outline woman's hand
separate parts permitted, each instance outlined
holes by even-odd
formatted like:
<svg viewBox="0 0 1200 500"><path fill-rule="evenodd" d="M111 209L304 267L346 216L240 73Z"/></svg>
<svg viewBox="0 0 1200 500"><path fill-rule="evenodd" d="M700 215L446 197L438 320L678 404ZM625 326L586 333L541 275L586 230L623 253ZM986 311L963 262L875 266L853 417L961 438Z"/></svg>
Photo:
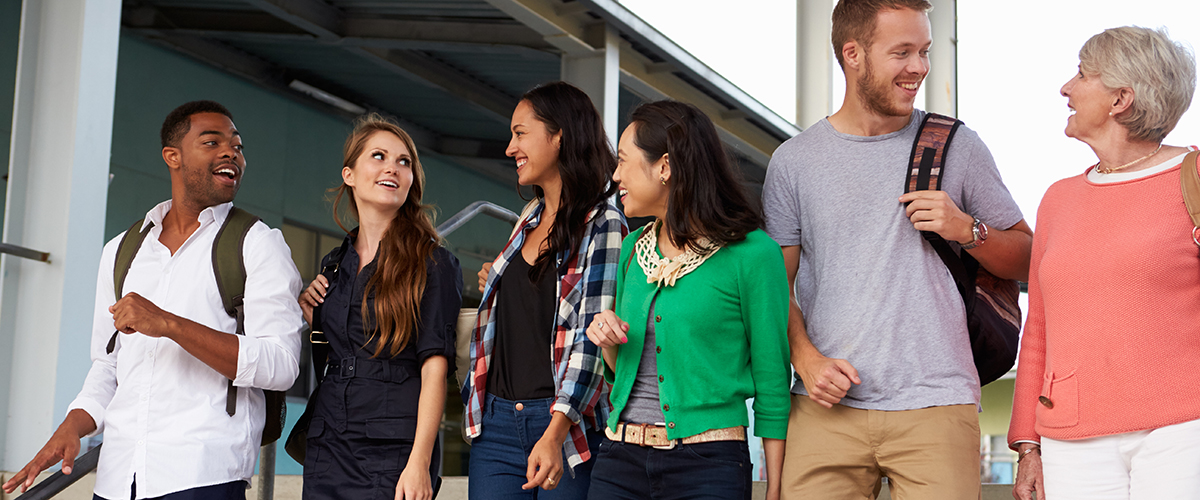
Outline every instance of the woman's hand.
<svg viewBox="0 0 1200 500"><path fill-rule="evenodd" d="M1017 500L1032 500L1032 493L1036 492L1037 500L1045 500L1045 494L1040 449L1027 454L1017 463L1018 470L1013 489L1013 497ZM1028 448L1038 446L1030 443L1022 443L1019 448L1023 452Z"/></svg>
<svg viewBox="0 0 1200 500"><path fill-rule="evenodd" d="M604 348L615 347L628 342L626 334L630 328L628 324L615 315L614 311L604 310L594 316L592 321L585 333L592 342L599 347Z"/></svg>
<svg viewBox="0 0 1200 500"><path fill-rule="evenodd" d="M298 299L299 304L302 309L304 319L312 328L317 326L312 324L312 312L314 308L323 302L330 282L324 276L319 274L301 294Z"/></svg>
<svg viewBox="0 0 1200 500"><path fill-rule="evenodd" d="M395 500L432 500L433 494L428 464L420 464L418 460L411 460L416 457L410 456L410 460L402 472L398 481L395 494Z"/></svg>
<svg viewBox="0 0 1200 500"><path fill-rule="evenodd" d="M535 489L540 486L544 490L552 490L558 485L563 475L562 445L568 435L572 421L564 414L555 410L551 421L546 430L533 448L528 458L527 475L528 482L522 486L523 490Z"/></svg>
<svg viewBox="0 0 1200 500"><path fill-rule="evenodd" d="M485 262L482 267L478 274L479 291L482 293L484 292L490 270L494 264L491 262Z"/></svg>

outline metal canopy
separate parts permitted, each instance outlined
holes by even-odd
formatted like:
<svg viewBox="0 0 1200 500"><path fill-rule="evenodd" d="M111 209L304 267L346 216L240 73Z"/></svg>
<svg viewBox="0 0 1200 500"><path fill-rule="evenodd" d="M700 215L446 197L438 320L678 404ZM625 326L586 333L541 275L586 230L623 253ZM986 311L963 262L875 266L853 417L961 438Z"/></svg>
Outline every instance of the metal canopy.
<svg viewBox="0 0 1200 500"><path fill-rule="evenodd" d="M585 55L603 50L596 33L611 25L621 33L621 95L645 100L672 98L694 103L709 113L753 182L760 182L772 150L800 130L746 94L618 4L610 1L516 0L126 0L122 14L123 31L189 55L279 93L348 118L366 109L396 117L422 148L465 159L504 159L510 115L520 95L538 83L561 79L562 57ZM318 102L295 87L295 80L347 102L348 107ZM491 175L516 175L505 166L504 173L482 166ZM465 161L473 169L489 162Z"/></svg>

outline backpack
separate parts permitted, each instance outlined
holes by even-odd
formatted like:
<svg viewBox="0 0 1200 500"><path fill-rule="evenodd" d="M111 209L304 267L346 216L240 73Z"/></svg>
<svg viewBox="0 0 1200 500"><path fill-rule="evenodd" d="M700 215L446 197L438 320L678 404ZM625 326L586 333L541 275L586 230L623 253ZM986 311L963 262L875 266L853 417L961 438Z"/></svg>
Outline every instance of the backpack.
<svg viewBox="0 0 1200 500"><path fill-rule="evenodd" d="M212 249L212 261L219 292L226 312L236 320L236 335L245 335L243 302L246 276L242 252L246 235L251 227L261 219L239 208L233 206L215 238ZM144 219L134 223L121 239L118 247L113 271L114 295L118 300L123 296L123 283L139 248L152 227L151 223L141 230ZM261 444L265 446L277 440L281 435L286 416L285 391L264 390L266 415ZM226 405L226 413L232 417L236 411L237 390L231 379L228 385ZM110 354L114 351L119 333L115 331L105 350Z"/></svg>
<svg viewBox="0 0 1200 500"><path fill-rule="evenodd" d="M1192 239L1200 247L1200 171L1200 152L1194 151L1187 154L1181 165L1181 187L1185 205L1193 222Z"/></svg>
<svg viewBox="0 0 1200 500"><path fill-rule="evenodd" d="M922 236L937 253L952 275L964 304L973 356L982 386L1000 378L1014 366L1018 353L1021 313L1018 302L1020 291L1018 281L998 278L986 270L966 251L956 253L944 238L933 232L922 231ZM922 123L913 146L905 192L934 189L939 191L947 151L957 129L963 123L955 118L928 112Z"/></svg>

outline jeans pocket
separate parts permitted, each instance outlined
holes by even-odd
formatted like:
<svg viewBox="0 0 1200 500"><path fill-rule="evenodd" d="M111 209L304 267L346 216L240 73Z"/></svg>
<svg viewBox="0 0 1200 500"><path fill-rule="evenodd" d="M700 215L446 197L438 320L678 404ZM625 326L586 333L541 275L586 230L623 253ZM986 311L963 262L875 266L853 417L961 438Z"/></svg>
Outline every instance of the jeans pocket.
<svg viewBox="0 0 1200 500"><path fill-rule="evenodd" d="M746 468L750 466L748 447L746 441L714 441L716 442L701 443L682 445L683 449L689 456L702 462L718 465Z"/></svg>

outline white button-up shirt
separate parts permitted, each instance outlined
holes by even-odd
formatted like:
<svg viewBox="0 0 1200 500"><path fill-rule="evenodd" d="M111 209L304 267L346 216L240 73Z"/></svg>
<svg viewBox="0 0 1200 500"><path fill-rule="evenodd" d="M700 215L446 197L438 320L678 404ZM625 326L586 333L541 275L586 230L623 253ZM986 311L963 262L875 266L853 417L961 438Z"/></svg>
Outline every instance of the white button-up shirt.
<svg viewBox="0 0 1200 500"><path fill-rule="evenodd" d="M254 473L265 416L264 389L287 390L297 377L303 321L297 300L302 285L281 232L258 222L246 234L242 253L247 276L244 295L245 335L238 337L236 414L231 417L226 412L228 379L166 338L154 338L139 334L120 334L113 354L106 353L106 346L115 329L109 307L114 304L113 269L121 234L105 245L100 262L91 345L92 365L81 391L69 408L86 410L104 436L94 493L109 499L129 498L135 476L137 498L155 497L192 488L250 479ZM172 205L168 200L147 213L146 221L155 223L135 256L124 283L123 293L136 292L168 312L223 332L235 333L236 320L224 311L212 264L212 243L233 205L229 203L204 209L199 217L200 226L173 255L159 240L163 219Z"/></svg>

